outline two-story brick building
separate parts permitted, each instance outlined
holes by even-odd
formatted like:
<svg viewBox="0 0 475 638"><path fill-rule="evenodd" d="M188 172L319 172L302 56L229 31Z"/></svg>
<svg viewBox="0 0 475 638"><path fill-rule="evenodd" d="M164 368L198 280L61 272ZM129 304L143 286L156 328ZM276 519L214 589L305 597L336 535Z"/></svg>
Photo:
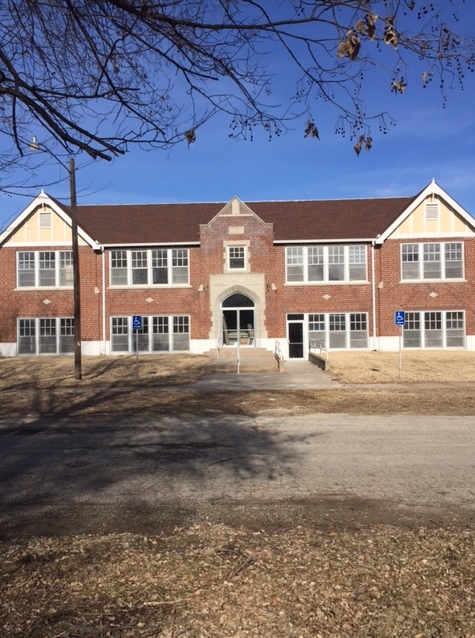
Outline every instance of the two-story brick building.
<svg viewBox="0 0 475 638"><path fill-rule="evenodd" d="M136 351L155 353L179 351L201 353L217 347L264 347L273 351L277 340L286 358L306 358L311 339L331 349L367 349L396 350L399 346L399 329L394 323L394 312L404 310L403 348L475 348L475 220L434 182L414 197L319 201L241 202L237 197L226 203L78 206L82 350L84 354L121 354ZM0 237L0 352L7 356L73 352L73 315L71 229L69 209L42 192ZM142 316L142 328L135 333L131 322L134 315Z"/></svg>

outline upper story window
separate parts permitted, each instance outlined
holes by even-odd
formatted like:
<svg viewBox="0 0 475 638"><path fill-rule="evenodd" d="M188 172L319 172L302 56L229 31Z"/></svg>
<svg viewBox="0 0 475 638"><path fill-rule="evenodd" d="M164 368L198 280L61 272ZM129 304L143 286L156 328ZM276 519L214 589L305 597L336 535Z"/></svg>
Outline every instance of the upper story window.
<svg viewBox="0 0 475 638"><path fill-rule="evenodd" d="M189 285L189 249L148 249L146 250L112 250L110 256L110 286L140 286L163 285Z"/></svg>
<svg viewBox="0 0 475 638"><path fill-rule="evenodd" d="M22 288L38 288L73 287L72 251L21 251L17 253L17 287Z"/></svg>
<svg viewBox="0 0 475 638"><path fill-rule="evenodd" d="M286 282L323 283L334 282L367 281L367 270L366 245L352 245L348 246L338 245L328 246L299 246L286 248Z"/></svg>
<svg viewBox="0 0 475 638"><path fill-rule="evenodd" d="M46 209L44 210L40 210L39 213L39 228L42 229L50 229L51 227L51 220L52 218L51 211Z"/></svg>
<svg viewBox="0 0 475 638"><path fill-rule="evenodd" d="M463 266L463 242L449 242L447 243L422 243L402 244L401 249L401 280L429 280L462 279L464 275Z"/></svg>
<svg viewBox="0 0 475 638"><path fill-rule="evenodd" d="M227 246L228 268L230 270L242 270L246 269L246 246L238 245L231 245Z"/></svg>

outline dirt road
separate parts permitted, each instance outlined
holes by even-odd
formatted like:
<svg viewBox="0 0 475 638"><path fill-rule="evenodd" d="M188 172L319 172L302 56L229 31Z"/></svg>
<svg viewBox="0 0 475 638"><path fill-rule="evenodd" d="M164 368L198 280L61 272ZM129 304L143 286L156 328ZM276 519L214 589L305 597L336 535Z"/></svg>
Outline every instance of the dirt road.
<svg viewBox="0 0 475 638"><path fill-rule="evenodd" d="M475 522L475 417L394 416L365 416L329 414L296 415L261 413L255 416L183 417L141 421L40 421L33 428L4 426L0 431L2 454L0 461L0 529L5 534L43 529L47 533L71 529L81 531L101 527L108 530L134 529L139 519L164 526L205 518L232 522L235 516L253 526L298 524L298 518L323 523L327 520L348 524L362 520L386 522Z"/></svg>

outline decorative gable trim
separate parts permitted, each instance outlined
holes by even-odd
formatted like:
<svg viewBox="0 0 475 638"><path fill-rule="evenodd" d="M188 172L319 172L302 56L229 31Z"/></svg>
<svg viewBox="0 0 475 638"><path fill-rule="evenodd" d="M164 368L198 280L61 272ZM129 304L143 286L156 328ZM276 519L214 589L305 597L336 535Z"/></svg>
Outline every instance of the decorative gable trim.
<svg viewBox="0 0 475 638"><path fill-rule="evenodd" d="M253 217L264 225L268 225L265 221L255 213L254 213L250 207L237 197L235 195L205 226L211 226L215 220L221 217L231 217L235 218L246 217ZM238 220L236 218L235 222L237 226Z"/></svg>
<svg viewBox="0 0 475 638"><path fill-rule="evenodd" d="M450 207L454 209L461 218L475 231L475 219L452 198L433 180L411 203L401 215L376 239L376 244L381 245L416 209L426 198L436 195L446 202Z"/></svg>
<svg viewBox="0 0 475 638"><path fill-rule="evenodd" d="M71 218L62 208L59 203L42 190L40 193L29 205L0 236L0 246L4 244L22 225L35 210L47 206L65 222L69 226L71 226ZM88 244L94 249L98 249L99 245L84 231L78 225L78 235Z"/></svg>

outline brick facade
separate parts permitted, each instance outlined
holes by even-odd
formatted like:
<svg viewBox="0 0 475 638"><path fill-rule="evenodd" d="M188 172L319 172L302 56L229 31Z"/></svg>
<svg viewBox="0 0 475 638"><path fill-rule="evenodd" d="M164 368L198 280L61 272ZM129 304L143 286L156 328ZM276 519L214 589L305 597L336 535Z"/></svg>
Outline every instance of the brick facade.
<svg viewBox="0 0 475 638"><path fill-rule="evenodd" d="M292 355L288 348L288 317L302 326L302 357L307 355L312 330L320 330L330 348L333 336L338 347L353 347L357 335L359 347L394 349L400 330L394 325L395 310L417 313L421 322L446 323L463 322L463 346L475 350L475 315L472 301L475 295L475 244L474 221L439 188L433 185L415 199L382 201L387 210L386 220L382 211L373 228L358 239L358 225L369 224L363 216L376 203L369 199L365 207L356 200L337 213L352 223L323 222L322 212L329 203L315 203L315 209L300 215L298 203L244 204L236 199L224 205L183 205L181 209L157 205L157 210L145 211L140 225L144 226L143 237L150 237L150 244L136 238L131 224L130 239L107 241L96 228L108 227L106 217L100 226L100 216L112 213L97 207L80 215L81 330L84 353L106 354L120 347L132 349L130 318L134 315L149 317L148 333L143 335L141 348L173 349L173 339L166 345L167 334L185 332L176 343L193 352L203 352L218 345L227 346L226 339L242 330L247 336L247 344L272 349L277 339L287 356ZM71 242L57 238L70 235L68 210L45 196L36 200L0 238L0 350L5 355L18 354L20 318L38 321L33 328L38 334L44 327L42 320L73 317L72 287L39 287L19 285L17 254L54 252L71 251ZM321 247L319 255L333 246L345 247L345 261L352 245L366 247L366 279L348 280L349 262L345 262L345 281L290 281L286 269L286 249L294 247ZM463 278L433 280L403 281L401 271L401 245L414 242L421 245L448 242L463 247ZM130 279L132 251L144 251L150 274L157 249L168 251L169 262L179 248L188 256L189 279L177 285L137 284ZM111 253L117 250L127 251L128 285L110 285ZM437 232L432 231L420 212L424 199L436 193L442 213ZM45 236L35 229L35 216L40 206L50 208L55 218L50 242L36 239ZM125 334L112 345L111 324L113 318L123 318ZM230 267L229 247L239 247L245 257L242 267ZM155 222L165 224L152 236L146 232L146 224ZM249 307L225 306L234 294ZM319 236L310 228L320 218L322 222ZM444 348L450 342L443 336ZM341 329L340 335L330 331ZM159 328L165 322L168 328Z"/></svg>

